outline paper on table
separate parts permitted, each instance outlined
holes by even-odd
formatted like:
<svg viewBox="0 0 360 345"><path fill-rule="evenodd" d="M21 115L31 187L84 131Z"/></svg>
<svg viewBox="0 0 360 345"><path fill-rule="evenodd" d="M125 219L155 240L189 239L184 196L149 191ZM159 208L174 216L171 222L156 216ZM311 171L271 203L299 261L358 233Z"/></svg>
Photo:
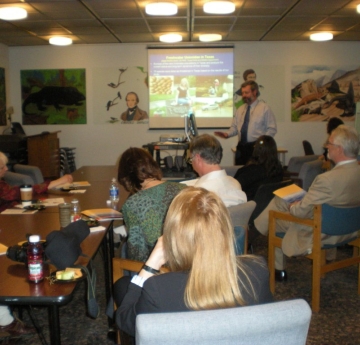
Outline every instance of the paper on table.
<svg viewBox="0 0 360 345"><path fill-rule="evenodd" d="M65 202L64 199L65 198L50 198L46 199L42 199L41 201L41 205L43 205L47 207L55 206L59 206L58 205Z"/></svg>
<svg viewBox="0 0 360 345"><path fill-rule="evenodd" d="M2 255L6 254L8 247L3 244L0 243L0 255Z"/></svg>
<svg viewBox="0 0 360 345"><path fill-rule="evenodd" d="M90 229L90 232L95 232L102 231L106 229L104 226L99 226L95 227L91 227Z"/></svg>
<svg viewBox="0 0 360 345"><path fill-rule="evenodd" d="M84 190L82 189L77 189L75 190L70 190L69 193L73 194L77 194L77 193L81 194L86 192L85 188Z"/></svg>
<svg viewBox="0 0 360 345"><path fill-rule="evenodd" d="M58 188L68 189L80 187L87 187L92 185L87 181L76 181L78 182L67 183L57 187Z"/></svg>
<svg viewBox="0 0 360 345"><path fill-rule="evenodd" d="M16 208L12 209L7 209L0 213L4 215L8 215L25 214L33 214L39 211L37 210L25 210L21 208Z"/></svg>

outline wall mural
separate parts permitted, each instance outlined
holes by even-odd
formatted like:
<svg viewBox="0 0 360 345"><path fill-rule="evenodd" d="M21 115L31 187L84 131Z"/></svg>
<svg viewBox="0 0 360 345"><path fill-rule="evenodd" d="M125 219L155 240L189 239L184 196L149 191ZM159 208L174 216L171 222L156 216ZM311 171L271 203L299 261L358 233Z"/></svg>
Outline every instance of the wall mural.
<svg viewBox="0 0 360 345"><path fill-rule="evenodd" d="M356 102L360 101L360 67L344 67L316 65L308 66L292 66L292 74L291 105L292 109L291 118L293 122L314 121L327 121L333 117L338 117L345 121L354 121L356 112Z"/></svg>
<svg viewBox="0 0 360 345"><path fill-rule="evenodd" d="M22 115L23 124L27 125L50 124L87 124L86 109L86 90L85 69L53 69L49 70L21 70Z"/></svg>
<svg viewBox="0 0 360 345"><path fill-rule="evenodd" d="M0 126L6 126L7 122L6 115L6 95L5 76L5 70L4 68L0 68Z"/></svg>
<svg viewBox="0 0 360 345"><path fill-rule="evenodd" d="M144 67L138 66L123 66L118 68L94 69L93 74L95 82L94 85L94 124L148 124L148 112L141 109L148 109L148 75Z"/></svg>

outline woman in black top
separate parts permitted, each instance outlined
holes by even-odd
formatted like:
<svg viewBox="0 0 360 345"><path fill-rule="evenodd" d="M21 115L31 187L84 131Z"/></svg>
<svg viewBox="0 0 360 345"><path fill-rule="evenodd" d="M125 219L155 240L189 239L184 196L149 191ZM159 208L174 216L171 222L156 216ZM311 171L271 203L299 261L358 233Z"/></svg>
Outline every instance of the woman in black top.
<svg viewBox="0 0 360 345"><path fill-rule="evenodd" d="M235 256L234 233L228 210L217 195L202 188L188 187L183 190L175 197L168 210L163 229L163 236L159 238L155 247L142 270L129 282L129 278L125 277L118 280L114 287L114 298L118 307L116 314L116 323L119 328L131 335L135 335L135 319L138 314L145 313L175 312L180 311L217 309L271 302L273 298L269 288L269 274L266 262L263 258L251 255ZM161 266L167 263L171 272L157 275ZM120 289L126 292L121 294Z"/></svg>
<svg viewBox="0 0 360 345"><path fill-rule="evenodd" d="M246 193L248 201L253 200L257 190L261 184L280 182L283 178L283 170L280 162L278 158L277 147L275 140L271 136L263 135L256 140L252 157L244 167L238 169L234 177L234 178L238 180L241 185L242 190Z"/></svg>

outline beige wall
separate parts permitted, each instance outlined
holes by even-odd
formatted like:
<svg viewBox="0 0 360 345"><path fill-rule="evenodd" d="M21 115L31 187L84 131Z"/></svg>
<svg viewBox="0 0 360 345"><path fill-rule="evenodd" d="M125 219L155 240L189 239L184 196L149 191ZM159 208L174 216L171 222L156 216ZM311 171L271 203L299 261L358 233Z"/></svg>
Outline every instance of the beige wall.
<svg viewBox="0 0 360 345"><path fill-rule="evenodd" d="M182 133L178 130L167 131L149 130L147 124L132 125L116 124L94 124L97 93L100 87L97 83L95 70L100 68L119 68L129 66L147 66L147 48L145 44L111 44L107 45L77 45L66 47L41 46L37 47L10 47L0 46L0 65L5 67L8 86L8 104L14 107L13 121L21 121L20 69L86 68L87 100L87 125L52 125L24 126L26 134L35 134L45 131L60 131L60 146L76 147L76 162L79 167L83 165L107 165L115 163L120 153L130 146L140 146L148 142L156 141L161 133ZM303 154L301 141L306 139L311 142L316 153L321 153L321 146L325 139L325 131L326 123L291 123L290 110L291 66L316 64L336 66L358 65L360 50L358 42L329 42L325 43L303 42L246 42L235 44L235 70L246 66L261 70L274 69L281 71L281 75L266 83L268 95L267 102L275 110L278 121L278 133L275 138L279 147L288 148L287 161L291 156ZM236 145L236 138L223 140L224 154L223 165L231 165L233 160L230 148ZM147 95L141 95L141 108L146 109ZM213 132L208 130L200 130L200 133Z"/></svg>

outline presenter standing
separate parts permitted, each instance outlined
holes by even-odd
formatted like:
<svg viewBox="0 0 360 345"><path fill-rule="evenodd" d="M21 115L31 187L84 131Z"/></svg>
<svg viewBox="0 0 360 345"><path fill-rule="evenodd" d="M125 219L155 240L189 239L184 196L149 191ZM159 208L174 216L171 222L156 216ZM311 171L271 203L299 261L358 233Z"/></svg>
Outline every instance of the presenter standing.
<svg viewBox="0 0 360 345"><path fill-rule="evenodd" d="M239 141L236 149L235 162L236 165L245 165L248 160L252 155L255 142L260 136L267 135L274 137L277 132L277 127L275 118L273 113L269 106L264 102L258 100L259 90L258 84L254 81L245 81L241 86L241 91L242 97L245 103L237 110L230 129L226 132L214 132L215 135L224 138L229 138L238 135Z"/></svg>

